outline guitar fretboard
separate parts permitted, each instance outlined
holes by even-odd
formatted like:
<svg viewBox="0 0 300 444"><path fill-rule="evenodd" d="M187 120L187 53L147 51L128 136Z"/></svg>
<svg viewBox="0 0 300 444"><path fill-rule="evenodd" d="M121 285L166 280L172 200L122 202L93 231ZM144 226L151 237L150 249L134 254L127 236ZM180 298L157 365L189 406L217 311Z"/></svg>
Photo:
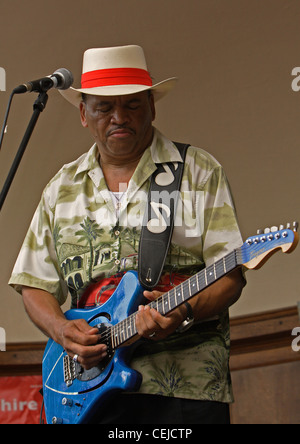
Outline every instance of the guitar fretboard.
<svg viewBox="0 0 300 444"><path fill-rule="evenodd" d="M202 270L185 281L183 283L164 294L156 300L150 303L149 306L153 308L163 315L166 315L184 303L236 268L241 265L240 254L240 249L236 249L220 260ZM137 334L136 323L135 325L136 312L129 316L129 317L115 325L108 328L106 332L110 337L111 346L113 350L121 346Z"/></svg>

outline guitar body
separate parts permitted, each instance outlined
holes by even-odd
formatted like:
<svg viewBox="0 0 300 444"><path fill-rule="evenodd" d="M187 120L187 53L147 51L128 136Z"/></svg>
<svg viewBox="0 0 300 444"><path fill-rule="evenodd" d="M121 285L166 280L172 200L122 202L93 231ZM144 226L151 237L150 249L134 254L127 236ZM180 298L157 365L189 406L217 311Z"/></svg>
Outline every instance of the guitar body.
<svg viewBox="0 0 300 444"><path fill-rule="evenodd" d="M141 375L129 367L128 362L133 348L129 346L121 347L113 351L110 357L98 367L85 371L68 357L62 347L50 339L47 344L44 354L43 363L43 390L47 423L55 423L72 424L88 422L91 418L111 396L120 391L134 391L138 390L142 380ZM103 334L105 337L105 327L115 325L135 312L144 299L142 295L143 290L139 283L136 272L128 272L124 276L111 298L100 307L89 309L71 309L64 314L68 320L85 319L91 326L99 328L101 334L100 323L104 330Z"/></svg>

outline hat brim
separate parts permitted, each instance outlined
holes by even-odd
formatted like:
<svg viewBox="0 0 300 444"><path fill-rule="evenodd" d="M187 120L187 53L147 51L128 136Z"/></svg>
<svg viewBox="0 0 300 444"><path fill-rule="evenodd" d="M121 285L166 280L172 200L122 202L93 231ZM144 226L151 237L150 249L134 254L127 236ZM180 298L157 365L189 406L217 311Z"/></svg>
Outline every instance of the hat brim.
<svg viewBox="0 0 300 444"><path fill-rule="evenodd" d="M164 97L168 93L174 88L176 83L178 79L173 77L150 87L142 85L121 85L100 87L85 89L80 89L70 88L66 90L59 90L62 96L73 105L79 108L79 106L82 100L82 94L94 95L101 96L113 96L128 95L138 93L144 91L150 90L153 92L154 100L157 101Z"/></svg>

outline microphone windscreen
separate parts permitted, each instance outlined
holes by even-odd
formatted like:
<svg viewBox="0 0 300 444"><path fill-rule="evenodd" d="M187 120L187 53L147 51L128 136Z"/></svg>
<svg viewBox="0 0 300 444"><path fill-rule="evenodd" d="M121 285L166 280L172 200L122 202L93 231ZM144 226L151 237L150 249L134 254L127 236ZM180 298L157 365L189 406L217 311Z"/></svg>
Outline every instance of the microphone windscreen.
<svg viewBox="0 0 300 444"><path fill-rule="evenodd" d="M70 88L74 81L72 73L67 69L63 68L60 68L53 73L53 76L58 76L59 78L59 82L57 88L63 90Z"/></svg>

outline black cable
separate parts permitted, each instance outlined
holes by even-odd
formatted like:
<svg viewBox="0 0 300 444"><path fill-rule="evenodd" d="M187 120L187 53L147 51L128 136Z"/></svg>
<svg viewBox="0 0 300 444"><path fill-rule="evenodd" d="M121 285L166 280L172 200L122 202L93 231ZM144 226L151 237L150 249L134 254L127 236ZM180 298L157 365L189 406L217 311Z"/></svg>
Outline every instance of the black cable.
<svg viewBox="0 0 300 444"><path fill-rule="evenodd" d="M13 91L10 96L8 104L6 111L3 127L1 132L0 141L0 152L1 150L2 144L4 137L5 132L7 125L8 116L10 111L12 100L15 93L14 91Z"/></svg>

